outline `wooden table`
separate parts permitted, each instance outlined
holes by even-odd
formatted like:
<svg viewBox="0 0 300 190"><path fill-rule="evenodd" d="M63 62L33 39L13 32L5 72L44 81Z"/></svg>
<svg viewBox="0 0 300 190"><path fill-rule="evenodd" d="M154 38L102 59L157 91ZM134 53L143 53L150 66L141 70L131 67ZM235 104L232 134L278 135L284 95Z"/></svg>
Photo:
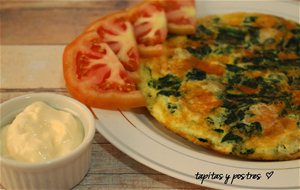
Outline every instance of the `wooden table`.
<svg viewBox="0 0 300 190"><path fill-rule="evenodd" d="M34 1L16 0L12 1L8 0L1 0L0 5L0 19L1 47L0 45L1 66L0 101L3 102L11 98L24 94L40 92L51 92L68 95L65 86L62 73L62 54L64 46L81 33L85 26L105 14L125 8L136 3L134 0L100 0L96 1L56 0L40 0ZM209 189L204 187L195 185L175 179L147 167L139 163L117 149L100 134L97 132L93 141L92 160L90 169L85 177L74 189L78 190L82 189L193 189Z"/></svg>

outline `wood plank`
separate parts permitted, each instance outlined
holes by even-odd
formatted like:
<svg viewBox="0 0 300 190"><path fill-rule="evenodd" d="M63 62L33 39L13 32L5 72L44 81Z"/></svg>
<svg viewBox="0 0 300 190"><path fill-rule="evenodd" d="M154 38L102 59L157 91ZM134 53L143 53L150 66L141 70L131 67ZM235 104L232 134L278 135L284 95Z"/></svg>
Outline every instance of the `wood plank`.
<svg viewBox="0 0 300 190"><path fill-rule="evenodd" d="M158 174L158 172L149 168L134 160L132 160L132 158L128 156L124 153L120 151L114 146L108 143L96 144L94 143L92 148L92 161L91 168L89 172L89 173L100 174L98 173L105 174L113 174L111 173L118 174L127 173L136 174L140 173L145 174Z"/></svg>
<svg viewBox="0 0 300 190"><path fill-rule="evenodd" d="M106 142L106 144L110 142L107 140L97 131L95 134L95 136L93 142L93 143L100 144L105 144Z"/></svg>
<svg viewBox="0 0 300 190"><path fill-rule="evenodd" d="M69 95L66 91L59 89L48 89L44 90L42 89L14 89L14 91L11 90L13 89L0 89L0 103L4 103L3 102L11 99L15 97L21 96L27 94L42 92L47 92L61 94L65 95Z"/></svg>
<svg viewBox="0 0 300 190"><path fill-rule="evenodd" d="M1 2L0 0L0 6L1 4L0 10L11 9L20 9L20 8L24 9L29 8L29 9L50 8L61 8L65 9L72 8L85 8L83 9L89 8L108 9L112 9L116 8L119 9L126 8L141 1L142 0L113 0L115 1L109 0L84 0L86 1L78 0L12 0L6 1L2 0Z"/></svg>
<svg viewBox="0 0 300 190"><path fill-rule="evenodd" d="M92 161L90 169L87 175L84 179L75 189L84 189L92 187L113 189L116 188L127 188L152 189L157 189L161 188L166 189L199 189L199 186L185 182L163 174L154 170L135 161L124 153L119 151L117 148L110 144L95 144L94 142L92 149Z"/></svg>
<svg viewBox="0 0 300 190"><path fill-rule="evenodd" d="M53 1L23 2L19 1L15 2L6 1L2 3L0 11L1 27L1 44L66 44L72 41L77 36L91 23L104 15L117 11L122 10L136 3L136 0L124 0L118 1L102 0L100 1Z"/></svg>
<svg viewBox="0 0 300 190"><path fill-rule="evenodd" d="M12 45L0 45L1 51L1 61L0 65L1 71L1 78L0 85L2 89L11 88L17 89L20 88L27 89L40 88L50 88L61 89L65 88L65 83L63 78L62 59L63 50L64 46L55 46L57 45L50 46L46 45L44 46L26 45L22 46ZM23 72L16 72L21 71Z"/></svg>
<svg viewBox="0 0 300 190"><path fill-rule="evenodd" d="M177 180L171 177L161 174L148 174L144 175L132 174L127 174L116 174L104 175L106 174L90 175L90 174L86 176L84 181L74 188L76 190L91 188L100 189L127 189L125 188L134 189L176 189L199 189L199 186ZM201 188L205 190L209 190L209 188Z"/></svg>
<svg viewBox="0 0 300 190"><path fill-rule="evenodd" d="M75 189L83 189L97 186L99 189L106 188L112 189L117 188L129 188L137 187L140 189L199 189L199 186L185 182L163 174L152 169L134 160L128 156L124 153L119 151L116 147L108 143L98 143L95 139L92 148L92 160L90 169L87 175L84 179Z"/></svg>
<svg viewBox="0 0 300 190"><path fill-rule="evenodd" d="M83 9L72 8L68 9L35 9L33 10L29 9L13 10L6 10L2 11L2 27L2 35L1 33L2 44L65 44L70 42L83 31L86 26L103 15L104 15L113 11L107 9L101 13L96 9ZM35 26L34 29L27 26ZM18 18L22 16L22 20Z"/></svg>

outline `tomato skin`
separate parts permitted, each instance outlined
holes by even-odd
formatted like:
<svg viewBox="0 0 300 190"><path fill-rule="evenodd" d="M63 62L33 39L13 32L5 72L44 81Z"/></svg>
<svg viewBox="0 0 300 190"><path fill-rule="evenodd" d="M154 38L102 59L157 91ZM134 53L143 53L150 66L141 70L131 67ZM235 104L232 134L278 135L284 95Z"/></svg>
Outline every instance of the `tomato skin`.
<svg viewBox="0 0 300 190"><path fill-rule="evenodd" d="M64 51L63 58L63 71L67 89L74 98L91 107L110 109L127 109L137 107L145 106L145 101L143 96L139 90L136 87L134 79L132 79L131 74L127 71L125 69L116 57L105 56L108 55L106 51L112 51L107 44L105 45L100 41L97 33L92 31L92 32L83 33L67 46ZM116 79L116 82L121 79L120 84L125 84L123 85L111 86L111 89L105 88L100 84L117 84L115 83L106 83L109 78L108 76L100 77L89 72L85 72L82 68L86 67L91 70L98 70L101 74L101 69L109 67L104 64L110 65L112 62L117 63L111 67L112 69L116 68L116 71L112 71L108 74L116 73L120 75L111 80ZM79 69L78 55L82 54L94 57L100 57L99 59L93 59L91 64L86 66L84 65ZM99 43L103 46L105 51L101 52L97 51L98 50L91 45ZM117 87L126 87L126 85L135 85L135 87L127 91L121 88L121 90ZM96 63L102 64L102 60L104 66L93 68ZM104 61L110 62L108 64ZM84 62L80 64L86 63Z"/></svg>
<svg viewBox="0 0 300 190"><path fill-rule="evenodd" d="M187 34L191 34L195 33L196 21L196 13L195 0L160 0L163 5L166 12L166 15L168 23L168 32L170 33L186 35Z"/></svg>
<svg viewBox="0 0 300 190"><path fill-rule="evenodd" d="M165 12L162 5L159 1L155 0L147 0L149 1L144 1L134 7L129 10L130 20L134 28L135 35L139 48L140 55L144 57L154 56L161 55L163 47L162 44L166 39L167 35L167 22Z"/></svg>
<svg viewBox="0 0 300 190"><path fill-rule="evenodd" d="M92 31L97 31L99 36L100 40L108 44L110 47L118 57L126 69L130 71L136 71L139 66L139 55L137 45L134 34L133 28L129 20L127 12L118 12L110 14L101 18L94 22L85 29L85 32Z"/></svg>
<svg viewBox="0 0 300 190"><path fill-rule="evenodd" d="M76 99L83 103L89 107L90 107L115 110L118 109L123 109L123 110L140 107L144 107L146 104L143 95L138 91L134 91L126 93L118 94L117 94L113 92L102 93L88 92L90 94L87 96L86 92L85 92L81 90L76 86L71 85L67 85L68 92Z"/></svg>

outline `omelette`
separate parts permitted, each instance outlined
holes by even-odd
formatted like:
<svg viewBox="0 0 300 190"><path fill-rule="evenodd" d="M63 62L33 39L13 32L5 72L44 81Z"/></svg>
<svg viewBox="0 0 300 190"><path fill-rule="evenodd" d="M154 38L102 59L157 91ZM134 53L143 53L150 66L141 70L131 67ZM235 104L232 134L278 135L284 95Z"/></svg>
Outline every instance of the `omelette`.
<svg viewBox="0 0 300 190"><path fill-rule="evenodd" d="M170 130L189 141L220 153L252 160L290 160L300 158L300 27L299 23L276 16L258 13L244 12L212 15L198 19L196 33L192 35L173 35L169 34L164 45L164 52L162 56L150 58L141 58L140 79L139 86L147 102L147 108L153 117Z"/></svg>

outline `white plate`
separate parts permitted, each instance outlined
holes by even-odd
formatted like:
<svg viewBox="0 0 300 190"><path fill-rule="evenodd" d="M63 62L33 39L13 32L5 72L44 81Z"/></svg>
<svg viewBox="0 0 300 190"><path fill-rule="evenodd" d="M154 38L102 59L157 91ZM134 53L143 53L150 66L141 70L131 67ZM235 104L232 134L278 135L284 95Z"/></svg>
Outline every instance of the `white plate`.
<svg viewBox="0 0 300 190"><path fill-rule="evenodd" d="M170 132L153 119L144 108L127 111L116 111L97 109L92 108L98 118L96 128L104 137L119 149L134 159L156 170L184 181L209 187L227 189L239 189L243 188L252 189L300 189L300 160L264 162L240 160L229 156L223 156L207 150L193 144ZM299 22L299 1L231 1L211 0L209 1L197 1L197 8L198 16L201 17L205 15L241 11L246 11L268 13L279 16Z"/></svg>

